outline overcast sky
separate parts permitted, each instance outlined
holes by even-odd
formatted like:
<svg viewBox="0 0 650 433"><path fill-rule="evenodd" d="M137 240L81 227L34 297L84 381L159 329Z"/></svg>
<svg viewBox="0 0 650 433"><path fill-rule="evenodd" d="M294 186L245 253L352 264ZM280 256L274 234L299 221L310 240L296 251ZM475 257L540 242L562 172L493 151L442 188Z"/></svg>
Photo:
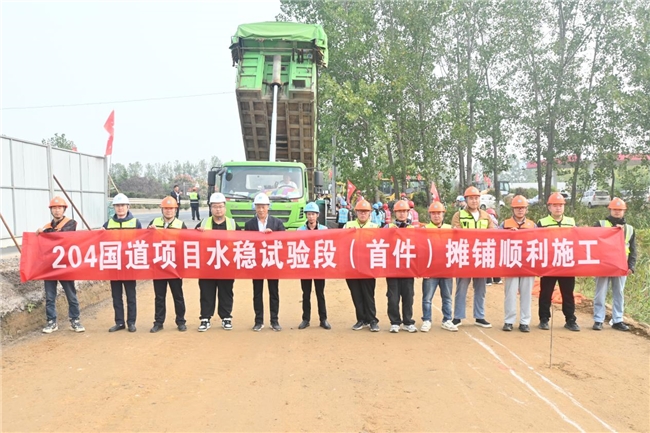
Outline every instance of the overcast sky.
<svg viewBox="0 0 650 433"><path fill-rule="evenodd" d="M74 141L80 152L103 156L108 135L103 126L111 111L115 109L115 138L112 161L124 163L138 161L146 163L208 159L214 154L224 161L243 159L244 154L235 96L235 74L229 49L230 39L239 24L274 20L281 8L278 0L250 1L227 1L169 3L157 2L2 2L1 99L2 110L1 133L7 136L38 142L59 133ZM111 102L132 100L209 94L222 93L215 95L137 102ZM33 107L72 104L88 105L49 108L11 109L17 107Z"/></svg>

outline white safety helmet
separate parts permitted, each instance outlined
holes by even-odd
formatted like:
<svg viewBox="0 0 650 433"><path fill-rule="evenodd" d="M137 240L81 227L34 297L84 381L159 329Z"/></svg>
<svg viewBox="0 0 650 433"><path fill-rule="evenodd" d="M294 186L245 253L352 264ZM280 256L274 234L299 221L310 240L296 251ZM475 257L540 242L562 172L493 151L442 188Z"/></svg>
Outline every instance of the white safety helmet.
<svg viewBox="0 0 650 433"><path fill-rule="evenodd" d="M213 203L225 203L226 201L224 194L216 192L218 193L216 193L211 194L209 202L212 204Z"/></svg>
<svg viewBox="0 0 650 433"><path fill-rule="evenodd" d="M112 203L112 205L126 204L129 205L130 203L128 198L125 194L121 193L119 193L113 198Z"/></svg>
<svg viewBox="0 0 650 433"><path fill-rule="evenodd" d="M268 196L264 193L260 193L255 196L254 201L254 205L270 205L270 201Z"/></svg>

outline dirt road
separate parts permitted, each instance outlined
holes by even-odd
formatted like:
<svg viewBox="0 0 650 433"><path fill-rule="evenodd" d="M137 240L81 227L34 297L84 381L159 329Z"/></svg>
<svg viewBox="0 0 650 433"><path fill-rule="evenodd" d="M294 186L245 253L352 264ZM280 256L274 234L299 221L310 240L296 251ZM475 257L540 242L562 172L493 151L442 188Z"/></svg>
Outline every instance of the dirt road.
<svg viewBox="0 0 650 433"><path fill-rule="evenodd" d="M345 281L327 281L326 294L332 331L319 328L314 310L310 329L297 330L301 315L301 295L298 281L280 281L282 332L275 333L267 327L260 333L251 332L253 321L251 282L241 280L235 284L234 330L227 332L216 326L204 333L197 332L199 308L197 280L185 281L189 331L177 332L173 322L173 304L169 296L166 328L157 334L149 334L153 318L153 289L150 281L138 288L138 333L106 332L113 323L112 305L107 302L81 314L87 332L78 335L64 328L51 335L36 334L2 349L2 431L352 431L375 432L400 431L649 431L650 345L648 339L610 329L593 332L589 313L577 314L583 332L572 333L562 328L561 310L556 311L553 345L553 368L549 368L549 333L534 328L530 334L501 332L503 285L494 285L488 289L486 318L496 326L491 329L480 329L467 320L456 334L439 328L440 311L434 310L435 327L428 333L388 333L384 279L378 281L377 304L382 332L352 331L354 310ZM420 326L421 280L416 280L415 318ZM537 325L535 301L533 325ZM441 305L436 293L435 306Z"/></svg>

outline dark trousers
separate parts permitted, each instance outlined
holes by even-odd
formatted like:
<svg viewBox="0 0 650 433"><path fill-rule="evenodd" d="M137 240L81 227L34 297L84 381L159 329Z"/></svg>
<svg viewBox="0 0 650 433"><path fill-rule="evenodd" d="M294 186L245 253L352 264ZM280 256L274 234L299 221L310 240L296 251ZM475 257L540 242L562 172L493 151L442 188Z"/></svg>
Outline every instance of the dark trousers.
<svg viewBox="0 0 650 433"><path fill-rule="evenodd" d="M180 217L179 216L180 208L180 203L178 203L178 207L176 209L176 218Z"/></svg>
<svg viewBox="0 0 650 433"><path fill-rule="evenodd" d="M199 211L199 204L197 203L191 203L191 206L192 220L194 220L196 214L196 219L199 220L200 220Z"/></svg>
<svg viewBox="0 0 650 433"><path fill-rule="evenodd" d="M576 321L575 310L574 292L575 284L575 277L552 277L542 277L540 281L539 314L540 321L548 321L550 318L550 312L552 296L557 281L562 297L562 310L567 322L571 322Z"/></svg>
<svg viewBox="0 0 650 433"><path fill-rule="evenodd" d="M127 303L127 323L132 324L136 323L137 310L136 299L136 280L121 280L117 281L110 281L111 291L115 316L114 315L116 325L125 325L124 315L123 292L123 288L126 293Z"/></svg>
<svg viewBox="0 0 650 433"><path fill-rule="evenodd" d="M346 223L338 223L338 228L344 228L344 227Z"/></svg>
<svg viewBox="0 0 650 433"><path fill-rule="evenodd" d="M302 306L303 312L302 319L306 321L310 321L311 313L311 300L312 280L306 280L304 279L300 281L303 294L302 301ZM326 320L327 316L326 305L324 293L325 284L325 280L320 279L313 280L317 299L319 316L320 321Z"/></svg>
<svg viewBox="0 0 650 433"><path fill-rule="evenodd" d="M255 315L255 324L264 324L263 284L264 286L264 280L253 280L253 300ZM271 323L278 322L279 302L279 280L267 280L270 304L270 313Z"/></svg>
<svg viewBox="0 0 650 433"><path fill-rule="evenodd" d="M399 325L402 323L406 325L416 324L412 318L413 314L414 290L414 278L386 278L387 284L388 314L391 325ZM402 318L400 318L400 313L399 309L400 297L402 302Z"/></svg>
<svg viewBox="0 0 650 433"><path fill-rule="evenodd" d="M376 316L375 293L376 279L345 279L350 290L356 313L357 322L372 323L377 323L379 322Z"/></svg>
<svg viewBox="0 0 650 433"><path fill-rule="evenodd" d="M182 279L163 279L153 281L155 297L155 319L154 323L161 325L164 323L166 315L166 305L167 285L169 284L170 289L174 302L176 317L175 323L178 325L186 323L185 316L186 309L184 299L182 287Z"/></svg>
<svg viewBox="0 0 650 433"><path fill-rule="evenodd" d="M233 290L234 280L199 279L200 297L200 309L201 307L200 319L206 319L210 320L214 314L218 295L218 314L221 319L231 318L233 305L234 295Z"/></svg>

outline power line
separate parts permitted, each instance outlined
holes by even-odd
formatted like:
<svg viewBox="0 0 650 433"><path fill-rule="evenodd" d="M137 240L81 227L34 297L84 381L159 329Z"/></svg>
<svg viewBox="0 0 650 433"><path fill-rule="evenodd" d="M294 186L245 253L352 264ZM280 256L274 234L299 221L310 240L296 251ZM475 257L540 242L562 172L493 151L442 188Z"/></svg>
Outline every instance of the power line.
<svg viewBox="0 0 650 433"><path fill-rule="evenodd" d="M41 106L11 107L3 107L2 110L14 110L37 109L56 108L75 107L82 106L103 105L116 104L140 102L177 99L212 96L217 95L232 94L236 92L231 91L229 92L220 92L199 94L189 95L148 98L114 101L68 104L49 105Z"/></svg>

